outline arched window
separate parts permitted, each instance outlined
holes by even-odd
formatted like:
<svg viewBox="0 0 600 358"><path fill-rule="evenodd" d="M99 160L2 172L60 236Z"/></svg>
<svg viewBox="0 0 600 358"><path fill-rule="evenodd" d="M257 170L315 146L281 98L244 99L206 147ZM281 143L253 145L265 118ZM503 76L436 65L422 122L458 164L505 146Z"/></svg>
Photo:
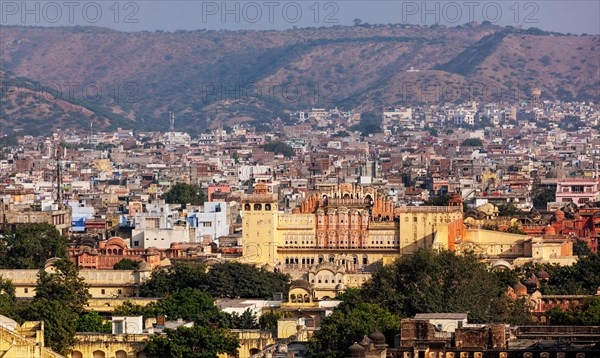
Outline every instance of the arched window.
<svg viewBox="0 0 600 358"><path fill-rule="evenodd" d="M245 211L249 211L251 210L251 206L248 202L247 204L245 204L244 209Z"/></svg>
<svg viewBox="0 0 600 358"><path fill-rule="evenodd" d="M260 204L254 204L254 211L261 211L262 209L262 205Z"/></svg>
<svg viewBox="0 0 600 358"><path fill-rule="evenodd" d="M295 294L291 294L290 296L290 300L292 303L296 303L296 296Z"/></svg>
<svg viewBox="0 0 600 358"><path fill-rule="evenodd" d="M304 297L304 301L305 303L309 303L310 302L310 298L308 294L305 294Z"/></svg>
<svg viewBox="0 0 600 358"><path fill-rule="evenodd" d="M297 302L299 303L303 303L303 297L300 293L297 297Z"/></svg>
<svg viewBox="0 0 600 358"><path fill-rule="evenodd" d="M269 203L265 204L265 211L271 211L271 204L267 204Z"/></svg>

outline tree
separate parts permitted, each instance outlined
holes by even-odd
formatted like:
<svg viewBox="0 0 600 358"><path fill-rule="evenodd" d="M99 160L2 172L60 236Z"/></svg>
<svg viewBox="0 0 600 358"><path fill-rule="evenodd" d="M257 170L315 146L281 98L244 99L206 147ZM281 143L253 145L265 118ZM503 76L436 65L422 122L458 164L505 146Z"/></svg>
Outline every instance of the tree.
<svg viewBox="0 0 600 358"><path fill-rule="evenodd" d="M229 314L229 323L228 327L234 329L255 329L259 327L256 316L251 309L247 309L240 315L235 312Z"/></svg>
<svg viewBox="0 0 600 358"><path fill-rule="evenodd" d="M558 325L572 325L595 326L600 325L600 297L590 297L585 299L583 305L578 307L572 307L564 311L558 307L554 307L546 312L549 324Z"/></svg>
<svg viewBox="0 0 600 358"><path fill-rule="evenodd" d="M556 199L556 193L554 189L545 188L534 192L532 196L533 204L536 209L543 210L547 210L547 202L554 202Z"/></svg>
<svg viewBox="0 0 600 358"><path fill-rule="evenodd" d="M426 201L424 203L425 206L448 206L449 201L453 196L449 194L445 194L439 196L433 197Z"/></svg>
<svg viewBox="0 0 600 358"><path fill-rule="evenodd" d="M271 297L273 293L279 292L286 293L289 288L289 276L279 273L269 272L253 265L231 262L215 265L206 272L206 266L175 262L173 266L166 270L158 270L153 273L151 279L146 282L140 290L140 295L144 297L162 297L186 288L196 288L215 297L242 298Z"/></svg>
<svg viewBox="0 0 600 358"><path fill-rule="evenodd" d="M209 293L215 297L242 298L272 297L273 293L286 293L289 289L289 276L279 273L270 272L249 264L245 264L234 262L226 262L212 267L206 274L201 287L202 290Z"/></svg>
<svg viewBox="0 0 600 358"><path fill-rule="evenodd" d="M144 351L149 358L217 358L218 354L226 353L234 356L239 346L239 342L236 336L227 330L201 326L195 326L190 328L186 327L179 327L175 330L169 329L165 329L166 336L161 336L157 335L150 338L144 350Z"/></svg>
<svg viewBox="0 0 600 358"><path fill-rule="evenodd" d="M274 141L265 144L261 146L261 148L268 152L271 152L275 154L281 154L288 158L291 157L295 156L295 152L293 148L291 146L284 142L280 141Z"/></svg>
<svg viewBox="0 0 600 358"><path fill-rule="evenodd" d="M60 234L55 226L45 223L35 223L18 225L14 232L8 231L3 232L4 238L0 240L0 267L12 269L42 269L47 260L54 257L66 258L66 249L68 246L68 240Z"/></svg>
<svg viewBox="0 0 600 358"><path fill-rule="evenodd" d="M556 294L563 295L576 294L591 295L595 294L598 287L600 287L600 256L597 254L591 254L587 256L580 256L576 263L570 266L550 265L539 265L530 271L535 272L535 270L542 268L549 274L550 278L548 282L543 284L540 289L543 294Z"/></svg>
<svg viewBox="0 0 600 358"><path fill-rule="evenodd" d="M361 115L360 123L350 128L353 130L360 131L362 136L367 136L370 134L380 133L382 130L381 126L382 124L382 118L373 112L362 112Z"/></svg>
<svg viewBox="0 0 600 358"><path fill-rule="evenodd" d="M128 301L115 309L115 314L128 315L142 315L146 318L163 315L171 319L181 318L185 320L192 321L200 325L206 325L210 324L225 327L229 327L232 321L231 317L219 310L215 303L213 298L208 294L193 288L184 288L168 296L160 299L145 306L136 305Z"/></svg>
<svg viewBox="0 0 600 358"><path fill-rule="evenodd" d="M393 343L394 336L400 331L400 318L377 304L364 303L360 303L354 307L349 305L336 308L331 315L323 319L320 330L316 331L314 338L309 342L307 356L309 358L332 357L345 357L348 347L354 342L360 341L364 336L379 330L386 336L386 340L388 344Z"/></svg>
<svg viewBox="0 0 600 358"><path fill-rule="evenodd" d="M282 317L282 315L272 310L270 311L262 314L259 319L259 323L260 329L265 330L276 330L277 328L278 322Z"/></svg>
<svg viewBox="0 0 600 358"><path fill-rule="evenodd" d="M136 270L140 267L139 266L142 261L136 260L126 259L122 259L113 266L114 271L115 270Z"/></svg>
<svg viewBox="0 0 600 358"><path fill-rule="evenodd" d="M349 133L345 131L340 131L335 133L330 137L333 138L344 138L349 136Z"/></svg>
<svg viewBox="0 0 600 358"><path fill-rule="evenodd" d="M0 277L0 313L11 318L15 319L17 318L16 307L16 303L15 288L11 281Z"/></svg>
<svg viewBox="0 0 600 358"><path fill-rule="evenodd" d="M59 302L72 311L76 313L81 313L88 300L91 296L88 291L89 285L85 283L84 279L79 276L77 268L67 259L62 259L55 262L49 272L45 270L40 270L34 300L45 299L51 301Z"/></svg>
<svg viewBox="0 0 600 358"><path fill-rule="evenodd" d="M506 290L505 284L481 262L473 254L458 255L449 251L420 250L409 256L403 256L390 265L380 267L374 274L371 280L364 285L360 292L360 296L365 302L378 303L392 312L405 317L412 317L415 313L448 312L459 313L468 312L469 320L473 322L487 322L494 319L490 307L495 304L495 300L502 296Z"/></svg>
<svg viewBox="0 0 600 358"><path fill-rule="evenodd" d="M526 232L522 231L517 225L513 225L506 229L505 232L515 234L526 235Z"/></svg>
<svg viewBox="0 0 600 358"><path fill-rule="evenodd" d="M462 143L462 146L469 146L476 147L483 146L483 143L481 139L477 138L467 138L469 139L465 139Z"/></svg>
<svg viewBox="0 0 600 358"><path fill-rule="evenodd" d="M79 332L89 332L108 333L112 333L112 327L111 322L104 322L103 318L96 312L91 312L84 315L80 316L77 322L76 331Z"/></svg>
<svg viewBox="0 0 600 358"><path fill-rule="evenodd" d="M181 204L184 208L187 204L196 205L201 205L206 201L206 197L204 193L198 185L184 183L182 182L178 182L170 188L170 190L162 195L162 199L164 199L166 203L171 204Z"/></svg>
<svg viewBox="0 0 600 358"><path fill-rule="evenodd" d="M26 320L37 321L44 321L45 328L44 333L44 337L45 345L60 354L66 355L74 343L74 338L79 317L77 313L69 308L64 302L42 298L36 298L28 307L25 313Z"/></svg>
<svg viewBox="0 0 600 358"><path fill-rule="evenodd" d="M497 206L498 210L498 215L502 217L510 217L519 215L523 215L523 211L517 208L514 204L510 203L509 204L499 205Z"/></svg>
<svg viewBox="0 0 600 358"><path fill-rule="evenodd" d="M578 256L587 256L592 254L592 251L591 251L587 242L577 239L573 244L573 253Z"/></svg>
<svg viewBox="0 0 600 358"><path fill-rule="evenodd" d="M151 278L144 283L140 289L140 296L145 297L162 297L175 292L180 289L188 287L191 288L200 288L203 284L203 279L206 274L207 267L203 264L180 262L175 261L171 266L166 269L158 268L152 274Z"/></svg>
<svg viewBox="0 0 600 358"><path fill-rule="evenodd" d="M359 26L362 22L362 20L358 18L355 18L353 21L354 26Z"/></svg>

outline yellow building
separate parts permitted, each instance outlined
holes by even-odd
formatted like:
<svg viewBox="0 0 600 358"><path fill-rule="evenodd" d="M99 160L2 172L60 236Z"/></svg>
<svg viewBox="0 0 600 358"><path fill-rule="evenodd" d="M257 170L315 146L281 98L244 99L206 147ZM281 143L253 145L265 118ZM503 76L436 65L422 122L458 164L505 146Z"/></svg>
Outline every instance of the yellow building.
<svg viewBox="0 0 600 358"><path fill-rule="evenodd" d="M146 354L142 352L148 340L151 336L150 334L121 334L85 333L78 333L75 337L75 341L70 358L146 358Z"/></svg>
<svg viewBox="0 0 600 358"><path fill-rule="evenodd" d="M463 226L462 221L462 205L443 207L424 207L394 206L391 199L374 188L350 184L330 186L313 195L291 214L279 213L277 202L277 196L269 192L266 184L258 183L254 189L254 194L242 196L242 227L243 261L260 265L268 265L285 272L301 271L306 272L310 267L327 262L339 264L349 273L367 270L373 263L386 263L404 254L410 254L420 248L445 247L453 250L455 242L461 238Z"/></svg>
<svg viewBox="0 0 600 358"><path fill-rule="evenodd" d="M84 269L79 271L79 275L84 278L85 282L90 285L89 291L92 298L101 299L136 297L143 282L150 277L152 271L114 270L110 270ZM22 269L18 270L0 269L0 278L7 279L12 282L15 288L15 296L19 299L33 298L35 294L39 270L33 269ZM46 270L50 269L51 261L47 266Z"/></svg>
<svg viewBox="0 0 600 358"><path fill-rule="evenodd" d="M28 321L20 325L13 320L4 316L0 315L0 357L5 358L64 358L64 357L48 348L44 347L44 324L40 321Z"/></svg>
<svg viewBox="0 0 600 358"><path fill-rule="evenodd" d="M457 253L468 252L472 252L489 262L494 266L509 268L522 265L529 262L546 263L555 263L563 265L570 265L576 262L576 256L573 256L572 243L568 238L553 237L549 238L539 237L531 237L526 235L507 233L508 232L477 229L465 229L463 239L455 245L455 249Z"/></svg>

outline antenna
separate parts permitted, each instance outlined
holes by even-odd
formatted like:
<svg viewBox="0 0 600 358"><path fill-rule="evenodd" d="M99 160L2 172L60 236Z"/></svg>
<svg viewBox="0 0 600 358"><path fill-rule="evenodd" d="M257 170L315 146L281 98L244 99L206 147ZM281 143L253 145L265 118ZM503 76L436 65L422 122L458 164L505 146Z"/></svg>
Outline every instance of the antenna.
<svg viewBox="0 0 600 358"><path fill-rule="evenodd" d="M170 125L169 129L172 133L174 130L174 124L175 120L174 113L170 111L169 114L169 121Z"/></svg>

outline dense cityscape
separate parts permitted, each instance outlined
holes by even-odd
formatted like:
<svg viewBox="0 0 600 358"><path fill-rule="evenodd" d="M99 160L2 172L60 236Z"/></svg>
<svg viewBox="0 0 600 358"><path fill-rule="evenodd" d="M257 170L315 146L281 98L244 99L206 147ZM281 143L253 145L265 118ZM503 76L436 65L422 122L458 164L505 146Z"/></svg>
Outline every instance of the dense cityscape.
<svg viewBox="0 0 600 358"><path fill-rule="evenodd" d="M596 103L540 100L538 90L526 101L518 103L477 103L392 107L379 112L318 108L290 111L289 118L275 118L269 126L213 123L212 129L196 136L177 131L176 117L168 115L168 133L118 129L111 131L57 131L47 136L4 135L0 160L0 327L5 357L355 357L600 357L600 257L600 109Z"/></svg>
<svg viewBox="0 0 600 358"><path fill-rule="evenodd" d="M281 0L92 1L0 0L0 358L600 358L600 1L493 1Z"/></svg>

